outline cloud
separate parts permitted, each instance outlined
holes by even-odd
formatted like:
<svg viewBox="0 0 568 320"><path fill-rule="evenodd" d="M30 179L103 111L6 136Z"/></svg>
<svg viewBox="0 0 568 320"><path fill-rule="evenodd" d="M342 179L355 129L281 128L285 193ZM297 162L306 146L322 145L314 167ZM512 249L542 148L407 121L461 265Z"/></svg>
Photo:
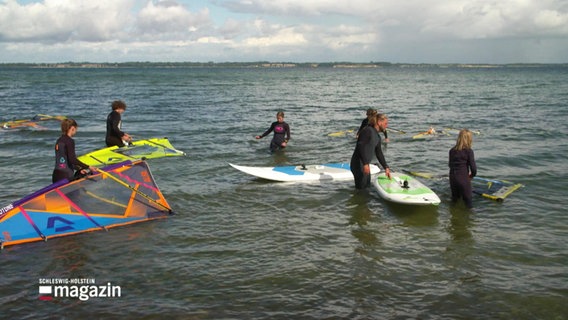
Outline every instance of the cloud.
<svg viewBox="0 0 568 320"><path fill-rule="evenodd" d="M459 60L461 55L470 58L477 47L480 52L500 51L500 60L541 59L565 61L568 48L568 5L565 0L504 0L498 1L476 0L352 0L348 1L326 0L212 0L206 1L170 0L0 0L0 63L22 59L34 61L71 60L92 60L131 61L139 58L145 61L175 60L180 61L194 60L251 61L259 60L314 61L396 61L402 58L419 62L423 59ZM480 60L493 59L480 54ZM543 56L542 50L554 51Z"/></svg>
<svg viewBox="0 0 568 320"><path fill-rule="evenodd" d="M108 0L88 1L82 0L70 1L52 0L24 5L20 5L14 0L7 0L0 7L0 41L53 43L71 41L104 41L113 39L118 34L123 33L125 28L131 23L130 9L133 1L118 1Z"/></svg>
<svg viewBox="0 0 568 320"><path fill-rule="evenodd" d="M183 6L175 1L164 1L160 1L155 4L151 1L143 8L139 12L136 17L136 35L144 38L149 35L149 39L158 36L162 39L165 37L183 39L187 37L196 37L200 30L209 28L211 25L211 21L209 17L209 10L206 8L197 13L192 13Z"/></svg>

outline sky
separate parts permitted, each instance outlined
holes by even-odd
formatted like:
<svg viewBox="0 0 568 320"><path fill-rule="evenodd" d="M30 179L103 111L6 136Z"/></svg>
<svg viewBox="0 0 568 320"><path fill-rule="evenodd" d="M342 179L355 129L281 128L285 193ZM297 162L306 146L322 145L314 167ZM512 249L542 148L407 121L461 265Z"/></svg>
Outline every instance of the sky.
<svg viewBox="0 0 568 320"><path fill-rule="evenodd" d="M82 62L104 63L125 62L332 62L453 63L497 64L508 63L568 63L568 0L89 0L0 0L0 63L37 63Z"/></svg>

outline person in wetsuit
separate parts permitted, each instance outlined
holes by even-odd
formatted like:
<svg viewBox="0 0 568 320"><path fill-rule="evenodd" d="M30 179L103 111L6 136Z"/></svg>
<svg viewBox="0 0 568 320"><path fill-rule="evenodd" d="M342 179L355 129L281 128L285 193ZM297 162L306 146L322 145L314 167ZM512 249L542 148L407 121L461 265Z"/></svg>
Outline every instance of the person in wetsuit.
<svg viewBox="0 0 568 320"><path fill-rule="evenodd" d="M129 142L133 139L126 133L121 130L121 115L126 111L126 105L123 101L117 100L111 104L112 111L108 114L106 122L106 135L105 142L107 147L116 146L121 147L125 146L124 141Z"/></svg>
<svg viewBox="0 0 568 320"><path fill-rule="evenodd" d="M456 202L462 198L467 208L472 208L472 190L471 179L477 175L477 169L474 154L472 147L472 132L466 129L462 129L459 133L455 146L450 149L449 154L449 166L450 170L449 174L449 178L452 197L452 202Z"/></svg>
<svg viewBox="0 0 568 320"><path fill-rule="evenodd" d="M363 189L369 187L371 181L370 178L370 165L374 153L382 167L383 167L388 178L391 179L390 169L383 155L381 145L381 138L378 133L388 127L388 119L386 115L382 114L377 114L369 119L369 125L362 129L358 137L356 147L351 158L350 167L354 177L356 189Z"/></svg>
<svg viewBox="0 0 568 320"><path fill-rule="evenodd" d="M265 131L262 135L258 135L254 138L260 139L266 136L274 130L274 135L272 140L270 144L270 151L273 152L277 150L284 149L287 145L288 140L289 142L290 136L290 128L288 124L284 120L284 112L281 111L276 114L277 121L272 123L269 129Z"/></svg>
<svg viewBox="0 0 568 320"><path fill-rule="evenodd" d="M91 167L78 160L75 151L75 143L72 137L76 134L78 125L75 120L67 118L61 121L61 127L62 135L57 140L55 146L55 167L53 171L52 178L52 183L65 179L72 181L76 174L87 174L86 168L92 171L96 171L96 167ZM75 172L76 169L79 172Z"/></svg>
<svg viewBox="0 0 568 320"><path fill-rule="evenodd" d="M367 117L363 120L356 134L356 138L358 138L360 133L364 128L368 126L369 120L371 118L375 116L378 112L376 109L369 108L366 112ZM385 142L389 142L387 131L385 128L382 132L383 132L385 138Z"/></svg>

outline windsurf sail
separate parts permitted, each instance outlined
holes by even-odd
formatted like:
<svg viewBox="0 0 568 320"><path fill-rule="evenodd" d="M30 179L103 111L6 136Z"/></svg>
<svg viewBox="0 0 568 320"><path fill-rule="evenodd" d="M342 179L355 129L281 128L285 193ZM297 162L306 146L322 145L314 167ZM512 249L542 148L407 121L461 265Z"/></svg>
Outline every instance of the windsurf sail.
<svg viewBox="0 0 568 320"><path fill-rule="evenodd" d="M472 181L473 192L482 196L486 198L501 202L508 196L515 191L524 186L523 184L514 183L509 181L501 180L496 180L479 177L474 177Z"/></svg>
<svg viewBox="0 0 568 320"><path fill-rule="evenodd" d="M166 217L173 213L155 181L146 162L138 160L134 162L128 161L106 167L97 173L71 182L64 180L57 182L0 209L0 247L44 240L86 232L101 230Z"/></svg>
<svg viewBox="0 0 568 320"><path fill-rule="evenodd" d="M67 117L60 115L54 116L42 114L38 114L33 117L29 119L14 120L3 122L0 126L3 130L23 129L27 128L39 130L47 130L48 128L39 124L46 121L53 120L60 122Z"/></svg>
<svg viewBox="0 0 568 320"><path fill-rule="evenodd" d="M151 159L164 157L181 156L186 156L185 152L175 149L168 139L165 137L163 138L156 138L134 141L130 145L122 147L115 146L97 150L78 157L79 160L88 165L93 166L102 166L121 162L127 160Z"/></svg>

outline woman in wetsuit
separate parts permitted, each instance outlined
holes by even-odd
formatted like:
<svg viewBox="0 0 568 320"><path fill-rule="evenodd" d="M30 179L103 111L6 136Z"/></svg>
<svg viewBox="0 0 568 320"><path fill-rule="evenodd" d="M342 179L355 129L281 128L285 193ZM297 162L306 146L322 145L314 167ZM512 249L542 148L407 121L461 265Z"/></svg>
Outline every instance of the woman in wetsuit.
<svg viewBox="0 0 568 320"><path fill-rule="evenodd" d="M86 169L90 169L91 171L95 171L96 167L91 167L78 160L75 151L75 143L72 137L76 134L78 125L75 120L68 118L61 121L61 128L62 134L55 143L55 167L52 176L52 182L54 183L63 179L73 180L75 175L75 170L82 174L86 174Z"/></svg>
<svg viewBox="0 0 568 320"><path fill-rule="evenodd" d="M277 121L272 123L269 129L265 131L262 135L255 136L256 139L261 139L269 134L274 130L274 135L270 145L270 151L273 152L277 150L284 149L287 145L288 140L289 142L290 136L290 128L288 124L284 120L284 112L281 111L277 113Z"/></svg>
<svg viewBox="0 0 568 320"><path fill-rule="evenodd" d="M381 138L378 133L386 129L388 125L388 119L386 115L382 114L377 114L369 119L369 124L360 133L358 137L356 147L351 158L350 167L354 177L356 189L364 189L370 186L370 164L373 158L373 154L377 157L378 161L385 170L386 175L390 180L391 176L390 169L387 164L382 151L381 144Z"/></svg>
<svg viewBox="0 0 568 320"><path fill-rule="evenodd" d="M124 141L129 142L131 141L131 137L126 133L121 130L121 114L125 112L126 108L126 104L122 101L118 100L111 103L112 110L107 117L106 126L106 136L105 140L107 147L116 146L121 147L125 146Z"/></svg>
<svg viewBox="0 0 568 320"><path fill-rule="evenodd" d="M452 202L456 202L462 198L467 208L472 208L472 192L471 179L476 176L477 171L474 154L472 147L472 132L466 129L462 129L459 133L455 146L450 149L449 154L449 165L450 169L449 176L452 198Z"/></svg>

